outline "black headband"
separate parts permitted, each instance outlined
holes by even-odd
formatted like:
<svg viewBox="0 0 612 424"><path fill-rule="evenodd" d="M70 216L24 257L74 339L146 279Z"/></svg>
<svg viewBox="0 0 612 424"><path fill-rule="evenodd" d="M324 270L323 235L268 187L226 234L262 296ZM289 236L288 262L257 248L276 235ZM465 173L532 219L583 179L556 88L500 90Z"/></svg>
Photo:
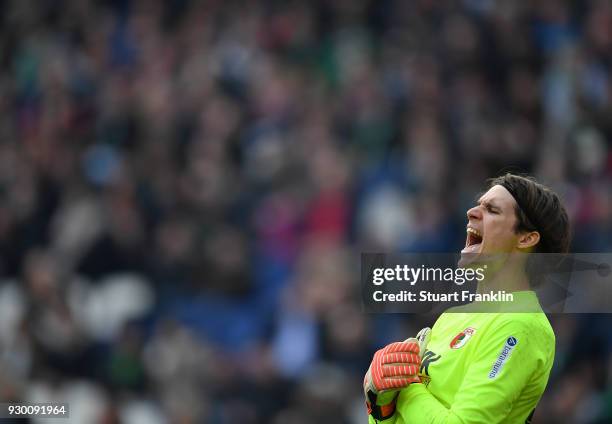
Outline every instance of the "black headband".
<svg viewBox="0 0 612 424"><path fill-rule="evenodd" d="M538 221L534 219L532 215L528 213L528 210L522 205L520 200L515 191L506 181L500 184L512 195L520 209L526 217L528 222L526 222L538 232L540 227Z"/></svg>

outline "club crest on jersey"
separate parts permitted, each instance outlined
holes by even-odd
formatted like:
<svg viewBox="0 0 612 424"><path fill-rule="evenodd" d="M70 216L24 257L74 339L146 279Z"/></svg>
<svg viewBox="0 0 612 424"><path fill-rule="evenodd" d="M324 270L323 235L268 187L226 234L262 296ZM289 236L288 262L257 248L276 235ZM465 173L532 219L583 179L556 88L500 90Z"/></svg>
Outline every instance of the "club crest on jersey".
<svg viewBox="0 0 612 424"><path fill-rule="evenodd" d="M472 327L467 327L467 328L454 337L450 343L450 349L458 349L464 346L474 334L476 331L476 329Z"/></svg>

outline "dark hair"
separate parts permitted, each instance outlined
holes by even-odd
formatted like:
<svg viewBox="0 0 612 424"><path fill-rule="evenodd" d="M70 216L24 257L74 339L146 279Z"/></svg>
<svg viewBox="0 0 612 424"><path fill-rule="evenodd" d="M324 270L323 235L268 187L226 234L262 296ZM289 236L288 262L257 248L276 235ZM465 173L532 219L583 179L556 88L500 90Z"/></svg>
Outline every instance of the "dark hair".
<svg viewBox="0 0 612 424"><path fill-rule="evenodd" d="M557 194L531 177L506 173L505 175L489 180L490 186L500 185L506 188L513 196L517 204L515 209L517 220L515 231L539 231L540 239L534 250L539 253L568 253L570 241L570 228L568 215Z"/></svg>

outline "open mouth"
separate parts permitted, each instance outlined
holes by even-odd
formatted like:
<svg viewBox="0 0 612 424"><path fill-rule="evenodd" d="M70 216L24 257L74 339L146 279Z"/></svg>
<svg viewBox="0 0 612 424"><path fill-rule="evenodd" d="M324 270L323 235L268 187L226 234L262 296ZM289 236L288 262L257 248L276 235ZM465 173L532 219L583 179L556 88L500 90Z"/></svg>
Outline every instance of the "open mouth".
<svg viewBox="0 0 612 424"><path fill-rule="evenodd" d="M463 248L462 253L478 253L481 247L483 238L481 232L473 228L469 227L468 226L467 231L466 244L464 250Z"/></svg>

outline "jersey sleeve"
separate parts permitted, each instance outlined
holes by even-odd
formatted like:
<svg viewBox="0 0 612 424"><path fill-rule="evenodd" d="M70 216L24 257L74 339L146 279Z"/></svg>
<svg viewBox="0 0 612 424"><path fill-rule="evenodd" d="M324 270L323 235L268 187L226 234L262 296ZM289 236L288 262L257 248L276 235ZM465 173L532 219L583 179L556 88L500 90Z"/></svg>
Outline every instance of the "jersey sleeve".
<svg viewBox="0 0 612 424"><path fill-rule="evenodd" d="M414 384L401 391L396 408L394 424L440 424L497 423L502 422L509 413L514 402L534 375L541 374L540 378L547 379L550 366L544 345L551 344L548 349L554 349L554 340L544 340L543 334L532 330L525 321L514 322L509 319L502 324L493 327L484 334L471 359L460 387L452 403L448 408L437 400L423 384ZM449 374L448 379L454 378Z"/></svg>

